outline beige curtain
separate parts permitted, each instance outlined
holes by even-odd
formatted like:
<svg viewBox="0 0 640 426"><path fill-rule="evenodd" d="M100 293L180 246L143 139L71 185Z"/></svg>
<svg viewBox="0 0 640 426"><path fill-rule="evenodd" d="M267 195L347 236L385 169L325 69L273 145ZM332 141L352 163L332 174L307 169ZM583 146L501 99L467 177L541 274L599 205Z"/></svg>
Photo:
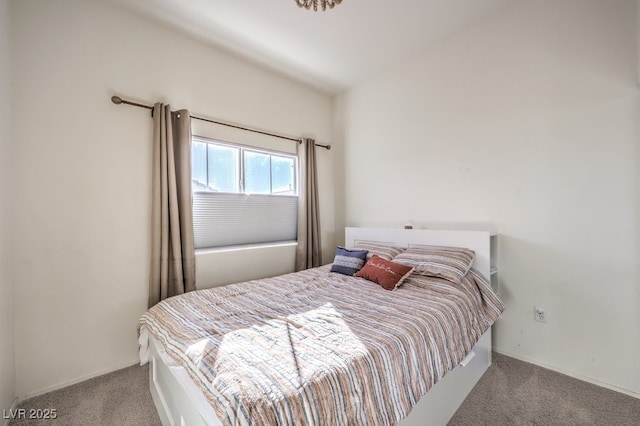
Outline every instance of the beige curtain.
<svg viewBox="0 0 640 426"><path fill-rule="evenodd" d="M188 111L182 110L172 114L170 106L156 103L153 110L152 216L151 255L151 267L149 285L149 307L166 298L195 289L195 256L191 196L191 141L190 118Z"/></svg>
<svg viewBox="0 0 640 426"><path fill-rule="evenodd" d="M319 266L322 264L321 253L321 242L317 176L315 140L303 138L298 146L298 157L300 173L299 179L300 183L299 188L297 245L296 258L296 271Z"/></svg>

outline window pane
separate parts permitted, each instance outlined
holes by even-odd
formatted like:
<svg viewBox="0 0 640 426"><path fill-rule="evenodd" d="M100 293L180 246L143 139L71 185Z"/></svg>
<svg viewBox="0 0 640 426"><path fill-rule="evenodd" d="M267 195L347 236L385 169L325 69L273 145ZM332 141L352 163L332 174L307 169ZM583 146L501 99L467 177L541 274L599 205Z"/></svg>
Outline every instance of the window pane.
<svg viewBox="0 0 640 426"><path fill-rule="evenodd" d="M239 192L239 149L230 147L208 144L208 189L212 191L227 192Z"/></svg>
<svg viewBox="0 0 640 426"><path fill-rule="evenodd" d="M294 172L295 172L294 168L295 166L293 158L282 157L273 155L271 159L272 175L272 192L275 194L295 195Z"/></svg>
<svg viewBox="0 0 640 426"><path fill-rule="evenodd" d="M270 155L251 151L245 151L244 156L245 191L247 193L262 194L269 194L271 190L270 163Z"/></svg>
<svg viewBox="0 0 640 426"><path fill-rule="evenodd" d="M192 191L201 191L207 189L207 158L206 160L207 151L206 144L199 142L192 142Z"/></svg>

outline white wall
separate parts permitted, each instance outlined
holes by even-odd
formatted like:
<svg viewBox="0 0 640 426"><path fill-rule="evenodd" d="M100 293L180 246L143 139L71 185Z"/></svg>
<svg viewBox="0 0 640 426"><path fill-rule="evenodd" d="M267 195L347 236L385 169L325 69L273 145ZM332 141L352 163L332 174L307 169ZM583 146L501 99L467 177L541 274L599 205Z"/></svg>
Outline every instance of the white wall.
<svg viewBox="0 0 640 426"><path fill-rule="evenodd" d="M175 108L187 107L195 113L294 135L306 135L328 143L331 135L331 98L105 3L83 0L22 0L12 2L12 55L15 78L13 95L18 189L14 200L17 218L14 260L16 268L16 367L18 396L24 397L131 364L137 361L136 320L146 308L149 246L151 122L148 111L126 106L115 106L108 100L113 93L143 102L168 101ZM326 254L334 247L332 152L319 152Z"/></svg>
<svg viewBox="0 0 640 426"><path fill-rule="evenodd" d="M640 299L638 264L640 233L639 153L638 148L640 105L635 74L635 0L546 0L518 3L356 86L336 101L336 115L341 121L335 135L344 139L342 174L336 180L346 180L344 191L339 197L345 204L344 217L338 217L337 225L402 226L408 219L418 226L496 228L500 233L500 277L506 310L495 328L495 350L638 396L640 396ZM546 307L548 319L546 323L533 322L533 305Z"/></svg>
<svg viewBox="0 0 640 426"><path fill-rule="evenodd" d="M11 202L10 193L11 187L9 183L11 166L10 151L11 136L10 79L9 4L8 0L0 0L0 409L5 410L12 407L15 397L14 329L13 312L13 283L9 269L8 255L10 251L9 218Z"/></svg>
<svg viewBox="0 0 640 426"><path fill-rule="evenodd" d="M240 248L226 248L206 250L201 250L196 253L196 288L203 289L262 278L277 276L295 271L295 260L297 244L293 243L280 243L282 244L264 245L258 244ZM251 267L247 267L247 259L250 259Z"/></svg>

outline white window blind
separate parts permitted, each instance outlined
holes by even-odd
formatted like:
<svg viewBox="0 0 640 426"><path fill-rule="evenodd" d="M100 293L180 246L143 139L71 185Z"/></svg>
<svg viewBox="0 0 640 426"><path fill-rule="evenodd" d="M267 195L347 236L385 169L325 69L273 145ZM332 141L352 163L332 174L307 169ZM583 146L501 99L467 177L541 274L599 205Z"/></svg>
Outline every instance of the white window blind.
<svg viewBox="0 0 640 426"><path fill-rule="evenodd" d="M193 212L195 243L195 248L211 248L236 245L279 242L297 240L297 196L270 195L214 192L193 192Z"/></svg>

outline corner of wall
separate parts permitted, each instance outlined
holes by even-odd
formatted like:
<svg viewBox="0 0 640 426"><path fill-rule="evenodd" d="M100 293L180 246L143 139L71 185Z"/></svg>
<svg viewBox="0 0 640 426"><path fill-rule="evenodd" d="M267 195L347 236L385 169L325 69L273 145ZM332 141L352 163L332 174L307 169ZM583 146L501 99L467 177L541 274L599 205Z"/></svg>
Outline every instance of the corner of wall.
<svg viewBox="0 0 640 426"><path fill-rule="evenodd" d="M11 185L7 183L11 173L7 170L10 166L10 145L12 129L11 110L11 54L10 9L9 0L0 0L0 175L0 295L0 343L0 405L1 409L15 408L17 401L16 396L15 353L14 302L13 280L10 273L9 245L7 242L10 229L9 224L9 212L12 204L10 195Z"/></svg>
<svg viewBox="0 0 640 426"><path fill-rule="evenodd" d="M16 412L19 400L16 396L13 403L9 409L9 413ZM11 420L11 415L8 416L4 413L3 412L4 418L4 426L9 426L9 424Z"/></svg>
<svg viewBox="0 0 640 426"><path fill-rule="evenodd" d="M640 0L636 0L636 12L635 25L636 47L635 51L636 59L636 83L640 89Z"/></svg>
<svg viewBox="0 0 640 426"><path fill-rule="evenodd" d="M345 212L345 153L345 133L346 129L345 120L345 112L346 92L334 96L332 102L332 148L334 159L334 192L335 242L339 245L344 244L344 229L346 225Z"/></svg>

